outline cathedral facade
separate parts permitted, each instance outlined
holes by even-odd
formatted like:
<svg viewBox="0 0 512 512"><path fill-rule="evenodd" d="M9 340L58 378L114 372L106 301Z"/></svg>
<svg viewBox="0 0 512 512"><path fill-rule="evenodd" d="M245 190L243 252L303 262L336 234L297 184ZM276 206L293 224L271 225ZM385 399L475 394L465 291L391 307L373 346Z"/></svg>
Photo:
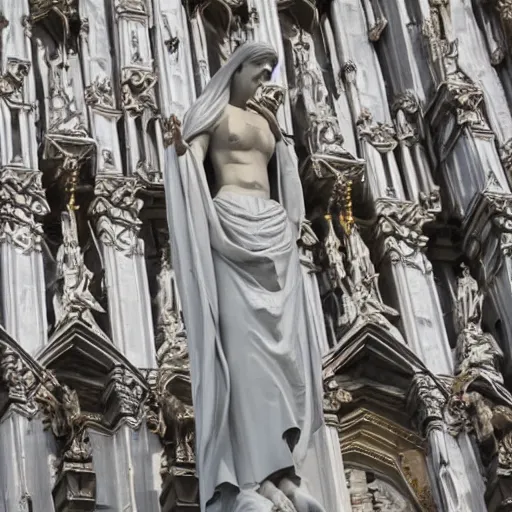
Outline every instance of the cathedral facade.
<svg viewBox="0 0 512 512"><path fill-rule="evenodd" d="M236 49L248 41L269 42L280 56L271 79L287 90L278 120L283 135L295 148L307 216L300 240L304 264L315 277L322 303L317 319L327 335L321 346L325 426L316 432L302 471L306 487L328 512L501 512L512 511L512 269L512 1L508 0L0 0L0 512L183 512L200 510L190 365L182 302L187 290L179 289L171 255L168 214L169 181L164 187L167 149L175 143L173 128Z"/></svg>

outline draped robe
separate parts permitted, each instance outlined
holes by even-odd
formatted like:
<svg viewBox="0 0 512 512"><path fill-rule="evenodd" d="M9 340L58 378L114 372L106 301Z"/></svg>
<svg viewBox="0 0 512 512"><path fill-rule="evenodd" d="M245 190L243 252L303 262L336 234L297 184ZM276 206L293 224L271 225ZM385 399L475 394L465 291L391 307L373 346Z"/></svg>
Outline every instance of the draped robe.
<svg viewBox="0 0 512 512"><path fill-rule="evenodd" d="M320 346L324 345L326 335L316 279L299 261L299 249L296 243L304 213L304 204L294 148L285 142L277 142L274 158L276 172L271 176L277 201L233 194L211 197L204 166L189 147L184 156L178 158L173 145L166 150L165 187L172 256L181 297L188 337L196 428L196 463L200 484L201 508L204 512L219 486L227 484L245 489L252 484L256 485L275 471L298 465L304 460L312 434L323 424ZM292 455L280 429L297 428L300 434ZM296 334L296 339L281 339L280 330ZM277 318L293 310L298 318ZM266 297L277 303L257 305ZM268 277L261 270L266 264L269 270ZM276 283L263 283L266 277ZM289 305L278 303L283 298ZM259 227L248 233L256 223Z"/></svg>

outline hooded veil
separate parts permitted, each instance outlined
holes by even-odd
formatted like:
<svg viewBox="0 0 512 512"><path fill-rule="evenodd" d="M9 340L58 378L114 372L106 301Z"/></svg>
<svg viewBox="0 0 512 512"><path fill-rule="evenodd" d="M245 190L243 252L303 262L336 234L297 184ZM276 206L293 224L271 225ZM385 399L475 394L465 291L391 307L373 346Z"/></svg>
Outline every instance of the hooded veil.
<svg viewBox="0 0 512 512"><path fill-rule="evenodd" d="M221 484L239 485L234 462L229 421L229 399L231 391L230 371L223 348L219 324L219 309L218 294L223 292L217 287L212 249L222 235L222 229L209 188L204 163L198 160L189 148L183 157L177 157L174 145L166 150L165 186L172 255L181 297L188 337L196 428L196 464L200 481L201 511L206 510L206 505ZM304 315L306 319L308 343L299 347L306 386L306 396L304 413L301 419L299 439L292 456L298 466L304 460L312 434L322 425L321 361L319 349L326 337L317 285L314 277L301 265L304 284ZM188 144L197 136L210 130L222 114L229 101L231 79L242 63L267 57L277 62L276 52L271 46L261 43L247 43L236 50L228 62L216 73L184 117L183 126L183 139ZM295 151L291 145L282 141L277 143L270 174L273 198L283 206L292 228L294 240L298 238L304 213L304 204ZM273 419L270 410L268 416L259 419L263 425Z"/></svg>

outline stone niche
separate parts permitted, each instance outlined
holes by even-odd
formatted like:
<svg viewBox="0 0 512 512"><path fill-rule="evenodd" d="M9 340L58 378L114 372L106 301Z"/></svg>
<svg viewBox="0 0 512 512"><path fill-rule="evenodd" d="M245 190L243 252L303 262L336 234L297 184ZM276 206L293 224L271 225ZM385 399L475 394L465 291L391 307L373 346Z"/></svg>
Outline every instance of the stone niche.
<svg viewBox="0 0 512 512"><path fill-rule="evenodd" d="M391 511L396 512L433 512L437 511L430 488L425 457L425 441L415 433L365 408L359 408L341 418L339 430L341 447L353 512Z"/></svg>

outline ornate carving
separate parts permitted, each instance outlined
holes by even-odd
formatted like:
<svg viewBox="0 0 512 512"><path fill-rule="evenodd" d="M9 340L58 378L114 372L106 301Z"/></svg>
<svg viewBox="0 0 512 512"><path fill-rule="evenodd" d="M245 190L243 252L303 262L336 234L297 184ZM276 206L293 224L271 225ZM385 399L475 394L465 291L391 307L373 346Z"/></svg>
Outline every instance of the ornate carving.
<svg viewBox="0 0 512 512"><path fill-rule="evenodd" d="M496 5L496 7L499 12L502 19L508 22L512 22L512 2L509 0L497 0Z"/></svg>
<svg viewBox="0 0 512 512"><path fill-rule="evenodd" d="M448 95L449 101L454 109L456 114L457 123L460 125L468 124L472 126L487 126L482 110L483 96L483 91L461 72L451 75L449 80L445 83Z"/></svg>
<svg viewBox="0 0 512 512"><path fill-rule="evenodd" d="M51 372L46 372L45 379L37 395L37 400L41 408L46 428L51 429L56 438L63 442L61 457L63 462L90 462L92 458L92 450L86 428L86 417L82 414L77 393L65 385L61 385Z"/></svg>
<svg viewBox="0 0 512 512"><path fill-rule="evenodd" d="M398 141L404 141L409 147L419 141L418 131L415 125L419 111L419 103L417 98L413 91L408 90L397 96L392 106L392 111L395 118L396 133Z"/></svg>
<svg viewBox="0 0 512 512"><path fill-rule="evenodd" d="M328 228L327 234L323 241L323 250L326 260L327 273L330 281L333 287L338 287L343 288L344 280L346 276L346 272L344 262L344 255L341 251L341 243L334 230L334 228L331 215L326 215L325 218L327 220Z"/></svg>
<svg viewBox="0 0 512 512"><path fill-rule="evenodd" d="M504 380L498 368L503 355L497 343L491 335L483 332L481 325L483 295L480 291L476 282L469 273L469 269L462 265L462 275L459 277L455 308L455 318L459 334L457 340L455 378L452 385L452 394L448 409L451 415L456 421L452 433L457 434L463 430L474 432L479 446L482 460L489 473L491 480L495 476L512 476L512 396L503 386ZM493 462L497 458L497 468Z"/></svg>
<svg viewBox="0 0 512 512"><path fill-rule="evenodd" d="M71 81L68 76L67 56L63 48L57 48L54 53L51 53L49 48L45 47L40 40L37 40L38 48L38 52L40 55L40 65L48 70L48 90L44 92L48 100L48 106L45 111L46 115L46 129L49 135L56 134L80 138L88 138L88 134L83 113L79 111Z"/></svg>
<svg viewBox="0 0 512 512"><path fill-rule="evenodd" d="M139 255L143 254L143 245L138 236L142 222L138 217L144 201L136 196L143 187L138 178L133 178L98 176L96 180L95 191L96 197L91 204L89 212L97 218L97 228L100 238L107 246L111 246L128 256Z"/></svg>
<svg viewBox="0 0 512 512"><path fill-rule="evenodd" d="M383 241L383 252L390 255L393 262L400 261L407 264L413 264L410 258L420 251L424 250L428 241L428 237L422 234L423 226L428 222L432 222L436 216L433 213L429 212L417 203L400 202L396 201L378 200L377 209L378 221L376 225L376 237Z"/></svg>
<svg viewBox="0 0 512 512"><path fill-rule="evenodd" d="M2 350L0 346L0 381L7 390L7 407L11 404L15 404L23 410L25 414L31 416L36 412L37 408L32 399L34 393L38 386L38 382L35 374L27 365L19 354L11 348L6 347ZM4 404L0 402L0 413L2 407Z"/></svg>
<svg viewBox="0 0 512 512"><path fill-rule="evenodd" d="M161 117L161 125L163 141L164 147L168 147L175 143L176 128L181 128L181 123L174 114L167 118Z"/></svg>
<svg viewBox="0 0 512 512"><path fill-rule="evenodd" d="M193 448L194 442L194 418L191 394L190 366L185 328L181 316L181 309L174 272L171 266L169 250L167 246L162 252L161 268L158 278L159 289L156 299L158 312L156 336L158 350L157 355L159 370L156 386L157 399L160 405L162 413L162 426L161 435L172 447L171 459L173 464L193 464L195 460Z"/></svg>
<svg viewBox="0 0 512 512"><path fill-rule="evenodd" d="M78 15L78 0L30 0L29 2L32 20L35 22L49 15L52 11L56 11L62 16L69 19Z"/></svg>
<svg viewBox="0 0 512 512"><path fill-rule="evenodd" d="M499 149L499 154L503 167L507 173L508 176L512 176L512 139L508 139Z"/></svg>
<svg viewBox="0 0 512 512"><path fill-rule="evenodd" d="M379 122L375 123L373 121L373 117L370 111L365 106L362 110L357 123L358 132L360 137L366 140L380 152L383 153L392 151L397 147L396 133L393 127L388 124Z"/></svg>
<svg viewBox="0 0 512 512"><path fill-rule="evenodd" d="M489 205L492 215L492 223L503 233L512 233L512 197L507 195L495 194L486 193L486 197L489 201Z"/></svg>
<svg viewBox="0 0 512 512"><path fill-rule="evenodd" d="M339 425L338 414L342 406L352 401L352 395L347 391L341 388L339 384L336 380L331 378L324 383L324 391L323 406L326 424L337 428Z"/></svg>
<svg viewBox="0 0 512 512"><path fill-rule="evenodd" d="M147 14L147 4L146 0L116 0L116 11L120 14Z"/></svg>
<svg viewBox="0 0 512 512"><path fill-rule="evenodd" d="M404 500L409 501L409 507L404 510L420 510L420 504L425 506L425 511L435 512L430 494L430 484L427 471L423 439L412 431L405 429L385 418L365 409L358 409L342 417L339 433L348 489L352 499L353 509L358 511L389 510L380 506L388 504L389 495L387 491L380 494L380 485L371 485L378 473L388 475L387 482L394 485L402 491L409 489L395 505L399 506ZM358 476L354 469L350 469L352 465L373 468L367 480L363 470ZM390 510L401 510L391 506ZM363 503L368 506L363 509Z"/></svg>
<svg viewBox="0 0 512 512"><path fill-rule="evenodd" d="M9 58L7 62L7 68L5 73L0 78L0 96L7 97L11 100L21 104L23 101L22 91L25 79L29 74L31 63L26 61L12 58Z"/></svg>
<svg viewBox="0 0 512 512"><path fill-rule="evenodd" d="M56 510L59 512L74 509L92 512L95 508L96 492L96 478L92 465L92 449L87 430L87 417L82 413L77 393L65 385L61 385L52 373L46 372L45 379L38 392L37 398L43 417L43 422L46 428L51 430L60 443L58 476L53 492Z"/></svg>
<svg viewBox="0 0 512 512"><path fill-rule="evenodd" d="M115 102L112 85L110 78L105 77L102 79L97 78L97 79L85 88L85 102L90 106L101 110L112 111L115 107Z"/></svg>
<svg viewBox="0 0 512 512"><path fill-rule="evenodd" d="M283 137L277 119L277 112L284 100L285 89L281 85L270 83L264 83L258 87L253 97L247 101L247 108L259 114L266 119L277 141Z"/></svg>
<svg viewBox="0 0 512 512"><path fill-rule="evenodd" d="M56 323L55 327L58 329L73 318L80 318L84 321L94 330L101 331L93 316L92 311L105 312L96 300L90 291L90 285L94 275L85 265L78 238L77 222L74 211L68 207L68 211L61 213L62 223L63 242L57 253L57 262L56 289L53 301Z"/></svg>
<svg viewBox="0 0 512 512"><path fill-rule="evenodd" d="M9 243L25 253L35 250L40 251L43 232L42 226L37 219L49 213L49 207L46 201L41 184L41 173L33 171L23 171L11 168L5 168L0 171L0 243Z"/></svg>
<svg viewBox="0 0 512 512"><path fill-rule="evenodd" d="M123 70L122 81L122 101L123 109L133 115L140 115L147 109L154 113L158 110L156 102L156 97L154 89L158 78L154 72L140 69L127 68Z"/></svg>
<svg viewBox="0 0 512 512"><path fill-rule="evenodd" d="M336 157L346 158L351 157L343 147L343 139L337 119L329 105L328 92L324 82L321 69L315 58L315 48L312 36L307 32L291 22L286 22L284 28L287 36L292 44L293 58L293 65L296 77L295 87L291 92L291 100L295 107L295 117L301 128L304 143L310 155L321 155L325 158Z"/></svg>
<svg viewBox="0 0 512 512"><path fill-rule="evenodd" d="M136 169L134 174L138 177L145 187L149 187L157 185L163 185L163 177L161 171L149 163L145 161L140 161L137 165Z"/></svg>
<svg viewBox="0 0 512 512"><path fill-rule="evenodd" d="M120 418L126 418L128 424L135 427L140 424L144 410L144 403L147 394L139 378L130 370L126 367L121 365L115 365L109 374L108 379L103 396L103 400L106 410L105 414L107 421L110 425L116 424Z"/></svg>
<svg viewBox="0 0 512 512"><path fill-rule="evenodd" d="M444 419L444 409L446 404L447 398L441 390L439 383L435 381L433 377L424 373L419 373L414 376L409 394L408 402L409 408L416 421L421 432L427 435L431 429L439 428Z"/></svg>

